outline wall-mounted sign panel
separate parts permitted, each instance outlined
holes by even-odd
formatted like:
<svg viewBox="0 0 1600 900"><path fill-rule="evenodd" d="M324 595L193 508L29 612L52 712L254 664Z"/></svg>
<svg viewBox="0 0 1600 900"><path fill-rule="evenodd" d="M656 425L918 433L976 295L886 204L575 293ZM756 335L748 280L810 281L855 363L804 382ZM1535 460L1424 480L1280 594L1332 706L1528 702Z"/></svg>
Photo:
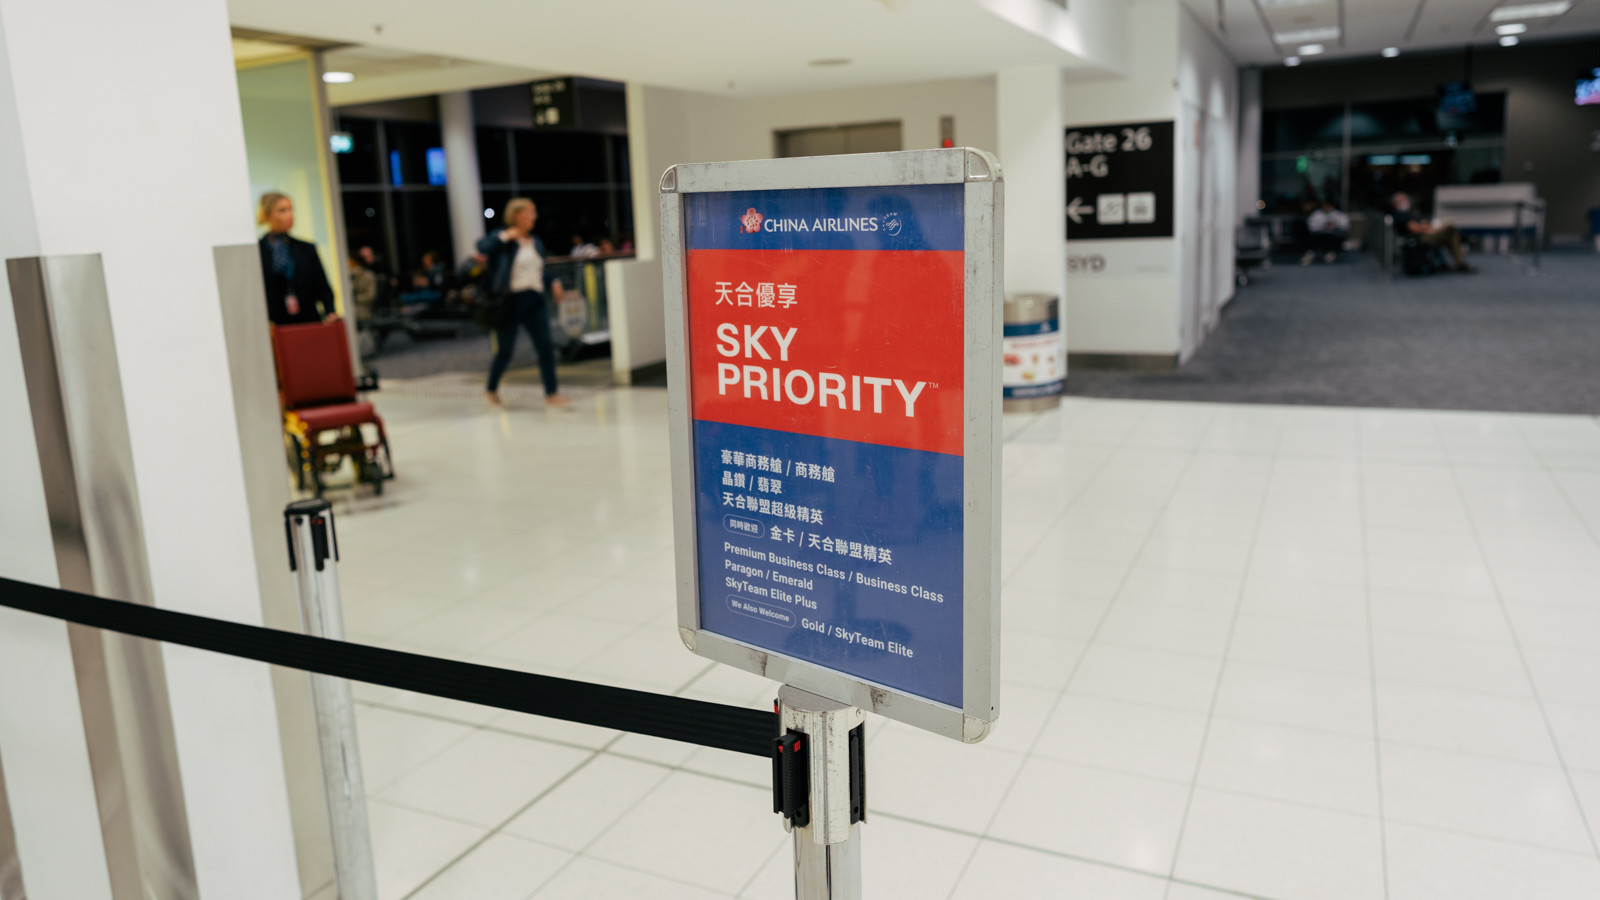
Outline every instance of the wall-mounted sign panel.
<svg viewBox="0 0 1600 900"><path fill-rule="evenodd" d="M667 295L680 624L686 644L700 654L963 740L980 740L997 714L999 296L1000 185L995 160L974 150L955 149L674 167L662 197L664 275Z"/></svg>
<svg viewBox="0 0 1600 900"><path fill-rule="evenodd" d="M1066 224L1068 241L1173 236L1174 144L1174 123L1164 121L1067 128L1065 138L1066 192Z"/></svg>
<svg viewBox="0 0 1600 900"><path fill-rule="evenodd" d="M532 82L530 86L530 96L533 114L533 128L538 129L574 129L579 123L577 90L572 78L558 78Z"/></svg>

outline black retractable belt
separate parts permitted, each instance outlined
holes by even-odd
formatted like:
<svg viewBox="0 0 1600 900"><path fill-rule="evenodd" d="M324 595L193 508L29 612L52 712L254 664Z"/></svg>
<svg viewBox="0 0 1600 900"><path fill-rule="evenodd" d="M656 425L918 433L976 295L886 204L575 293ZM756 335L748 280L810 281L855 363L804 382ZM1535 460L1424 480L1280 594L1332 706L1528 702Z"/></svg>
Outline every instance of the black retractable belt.
<svg viewBox="0 0 1600 900"><path fill-rule="evenodd" d="M0 606L94 627L296 669L487 706L766 757L771 755L777 715L763 711L432 657L172 611L0 578Z"/></svg>

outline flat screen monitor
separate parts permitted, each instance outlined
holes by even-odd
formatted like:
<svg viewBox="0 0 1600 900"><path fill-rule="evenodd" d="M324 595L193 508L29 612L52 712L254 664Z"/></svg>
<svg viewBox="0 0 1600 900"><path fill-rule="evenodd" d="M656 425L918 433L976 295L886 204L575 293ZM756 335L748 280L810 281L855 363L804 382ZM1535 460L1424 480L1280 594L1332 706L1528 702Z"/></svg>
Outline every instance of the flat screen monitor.
<svg viewBox="0 0 1600 900"><path fill-rule="evenodd" d="M1580 72L1576 80L1575 103L1579 105L1600 105L1600 68L1595 68L1585 72Z"/></svg>
<svg viewBox="0 0 1600 900"><path fill-rule="evenodd" d="M1439 112L1446 115L1463 116L1476 112L1477 107L1476 97L1469 82L1459 81L1439 85L1437 89L1439 100Z"/></svg>

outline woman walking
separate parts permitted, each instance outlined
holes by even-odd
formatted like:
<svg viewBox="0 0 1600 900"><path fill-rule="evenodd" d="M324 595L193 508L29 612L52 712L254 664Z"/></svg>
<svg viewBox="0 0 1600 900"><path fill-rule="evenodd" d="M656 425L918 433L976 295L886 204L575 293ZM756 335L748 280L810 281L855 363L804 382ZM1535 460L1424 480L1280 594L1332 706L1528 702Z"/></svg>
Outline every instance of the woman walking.
<svg viewBox="0 0 1600 900"><path fill-rule="evenodd" d="M506 205L504 216L507 228L486 235L478 244L478 251L487 258L488 288L491 296L503 299L495 335L496 345L486 388L486 399L492 406L504 405L498 393L499 383L512 357L519 325L527 331L536 349L547 406L568 406L571 402L559 393L554 355L545 303L547 280L544 265L545 247L532 231L538 215L534 203L526 198L514 198ZM553 284L554 301L559 302L563 294L562 284L558 281Z"/></svg>

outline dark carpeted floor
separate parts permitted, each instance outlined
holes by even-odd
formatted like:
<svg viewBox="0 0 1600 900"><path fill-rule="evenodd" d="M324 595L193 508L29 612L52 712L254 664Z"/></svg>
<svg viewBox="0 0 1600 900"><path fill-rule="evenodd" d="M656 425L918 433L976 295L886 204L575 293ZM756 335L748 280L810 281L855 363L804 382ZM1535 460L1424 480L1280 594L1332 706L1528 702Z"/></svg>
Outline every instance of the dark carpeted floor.
<svg viewBox="0 0 1600 900"><path fill-rule="evenodd" d="M1600 256L1591 251L1546 254L1538 271L1511 257L1473 257L1480 273L1384 280L1369 259L1351 255L1341 264L1303 268L1291 261L1262 272L1225 308L1221 323L1188 363L1175 372L1143 373L1078 369L1068 373L1067 393L1082 396L1200 401L1600 414Z"/></svg>

